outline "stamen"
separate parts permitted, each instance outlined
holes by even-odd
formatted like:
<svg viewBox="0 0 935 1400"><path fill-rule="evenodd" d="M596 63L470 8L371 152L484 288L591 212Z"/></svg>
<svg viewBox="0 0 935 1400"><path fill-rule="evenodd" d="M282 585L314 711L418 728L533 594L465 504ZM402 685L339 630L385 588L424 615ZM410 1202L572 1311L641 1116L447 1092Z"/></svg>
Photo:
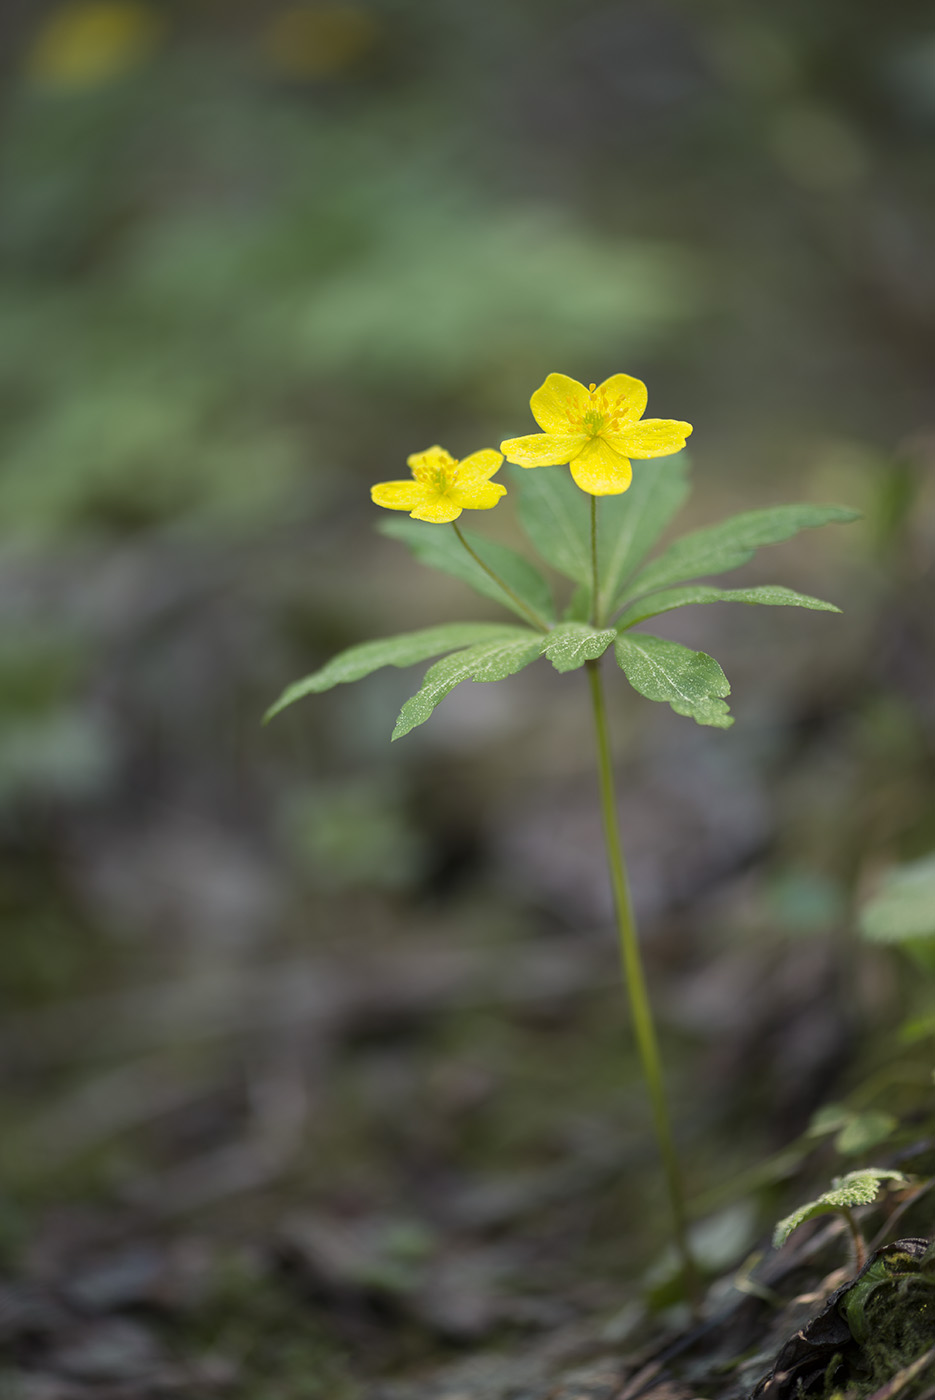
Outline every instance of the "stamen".
<svg viewBox="0 0 935 1400"><path fill-rule="evenodd" d="M589 393L593 394L596 388L596 383L590 383L589 388Z"/></svg>
<svg viewBox="0 0 935 1400"><path fill-rule="evenodd" d="M414 479L430 490L443 494L456 482L460 463L442 448L434 451L429 450L418 455L411 467Z"/></svg>

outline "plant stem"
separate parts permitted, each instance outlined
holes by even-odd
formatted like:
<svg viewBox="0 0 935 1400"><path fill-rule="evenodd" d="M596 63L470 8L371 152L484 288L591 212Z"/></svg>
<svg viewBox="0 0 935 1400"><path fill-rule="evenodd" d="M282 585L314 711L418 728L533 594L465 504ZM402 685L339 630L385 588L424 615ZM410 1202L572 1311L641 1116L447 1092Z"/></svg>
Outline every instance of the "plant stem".
<svg viewBox="0 0 935 1400"><path fill-rule="evenodd" d="M852 1237L855 1259L855 1266L857 1273L861 1270L866 1262L866 1246L863 1235L850 1207L841 1207L841 1211Z"/></svg>
<svg viewBox="0 0 935 1400"><path fill-rule="evenodd" d="M588 660L586 664L592 695L602 813L608 861L618 927L622 965L639 1056L651 1103L656 1137L662 1162L673 1220L676 1247L682 1263L688 1294L697 1300L698 1273L688 1240L686 1215L680 1169L670 1122L660 1056L639 946L617 818L613 772L604 697L598 661Z"/></svg>
<svg viewBox="0 0 935 1400"><path fill-rule="evenodd" d="M451 522L454 530L461 543L470 556L512 601L534 625L539 631L546 632L550 630L549 624L521 599L511 587L481 558L468 542L456 522Z"/></svg>
<svg viewBox="0 0 935 1400"><path fill-rule="evenodd" d="M596 628L600 625L599 596L599 582L597 532L597 498L591 494L590 499L590 537L592 576L591 625Z"/></svg>

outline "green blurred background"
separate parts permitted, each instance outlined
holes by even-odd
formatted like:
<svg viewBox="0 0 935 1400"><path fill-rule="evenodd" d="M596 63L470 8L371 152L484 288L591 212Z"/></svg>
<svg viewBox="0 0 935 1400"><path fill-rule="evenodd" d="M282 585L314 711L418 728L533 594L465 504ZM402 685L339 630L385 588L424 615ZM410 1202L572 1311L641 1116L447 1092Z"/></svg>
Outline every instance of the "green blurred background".
<svg viewBox="0 0 935 1400"><path fill-rule="evenodd" d="M263 731L258 717L286 683L355 641L452 617L496 616L455 582L435 579L375 531L369 484L402 475L408 453L438 441L458 456L533 429L528 394L554 369L586 382L623 370L649 382L651 415L691 420L696 492L683 527L774 502L839 500L865 511L862 525L811 534L748 567L750 579L782 582L843 604L845 616L708 609L659 630L715 652L734 682L735 730L714 735L615 687L613 705L635 878L699 1192L803 1128L809 1113L881 1056L874 1046L926 987L904 988L889 957L854 952L852 911L879 870L935 847L932 641L935 22L915 3L596 0L374 0L371 4L121 0L19 4L0 14L4 90L0 186L0 999L4 1045L0 1246L15 1271L64 1204L172 1222L232 1217L264 1237L295 1204L356 1219L378 1210L427 1215L425 1181L597 1162L588 1227L534 1227L542 1256L565 1278L628 1280L650 1253L652 1228L605 1158L647 1174L645 1109L623 1044L581 681L538 667L497 687L463 686L420 733L390 748L392 719L416 678L395 672L300 705ZM510 505L479 524L515 541ZM438 1238L458 1233L438 1207Z"/></svg>

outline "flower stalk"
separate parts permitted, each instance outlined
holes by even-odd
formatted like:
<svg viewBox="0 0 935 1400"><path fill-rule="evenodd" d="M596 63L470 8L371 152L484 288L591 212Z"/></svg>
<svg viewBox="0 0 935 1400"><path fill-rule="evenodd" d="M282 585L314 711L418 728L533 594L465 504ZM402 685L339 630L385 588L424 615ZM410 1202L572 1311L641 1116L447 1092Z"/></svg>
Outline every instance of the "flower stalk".
<svg viewBox="0 0 935 1400"><path fill-rule="evenodd" d="M463 547L471 557L523 613L532 624L543 633L550 630L548 623L520 598L515 592L477 553L468 542L457 523L452 521L452 527Z"/></svg>
<svg viewBox="0 0 935 1400"><path fill-rule="evenodd" d="M590 539L591 561L591 603L590 618L592 627L596 628L600 626L598 552L597 519L597 499L593 494L590 498Z"/></svg>
<svg viewBox="0 0 935 1400"><path fill-rule="evenodd" d="M689 1244L682 1178L671 1126L658 1044L642 962L618 823L612 762L603 689L598 661L590 660L585 663L591 690L597 751L597 763L604 834L618 930L623 978L629 1002L638 1052L650 1100L656 1138L662 1163L673 1223L676 1247L682 1266L688 1295L695 1300L698 1292L698 1272Z"/></svg>

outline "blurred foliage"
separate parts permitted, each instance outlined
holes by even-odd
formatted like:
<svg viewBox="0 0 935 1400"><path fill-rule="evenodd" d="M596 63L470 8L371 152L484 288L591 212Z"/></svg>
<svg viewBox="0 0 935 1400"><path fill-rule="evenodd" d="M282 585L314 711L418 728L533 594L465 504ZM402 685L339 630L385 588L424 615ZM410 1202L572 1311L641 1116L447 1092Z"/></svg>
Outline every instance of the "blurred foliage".
<svg viewBox="0 0 935 1400"><path fill-rule="evenodd" d="M860 1155L890 1138L898 1127L898 1121L892 1114L879 1110L868 1110L860 1111L841 1104L830 1104L825 1106L814 1115L807 1131L807 1137L818 1138L834 1132L834 1150L845 1156Z"/></svg>
<svg viewBox="0 0 935 1400"><path fill-rule="evenodd" d="M29 539L76 529L125 530L174 521L253 527L282 513L285 499L316 498L334 467L379 438L377 428L401 395L407 401L497 380L541 356L593 354L598 346L642 343L684 322L701 304L701 277L695 260L675 244L605 237L565 210L486 189L452 150L450 132L419 91L376 88L358 94L354 107L263 86L260 75L237 72L237 61L170 53L129 83L105 83L104 57L97 83L76 94L70 81L50 91L34 70L68 69L67 45L75 45L75 68L121 10L127 27L144 7L114 4L66 7L41 39L28 72L36 79L14 96L0 167L5 216L0 229L0 365L5 383L0 508L7 530ZM302 59L288 37L294 26L322 25L339 48L339 31L372 24L364 13L280 13L270 43Z"/></svg>
<svg viewBox="0 0 935 1400"><path fill-rule="evenodd" d="M889 871L877 892L865 905L861 914L861 931L869 941L887 943L904 943L935 938L935 856L931 855Z"/></svg>
<svg viewBox="0 0 935 1400"><path fill-rule="evenodd" d="M319 783L309 791L296 790L290 796L287 813L288 834L300 863L307 865L315 883L323 889L362 888L394 889L412 887L425 872L426 852L421 836L408 817L399 792L395 792L380 775L367 776L331 784Z"/></svg>
<svg viewBox="0 0 935 1400"><path fill-rule="evenodd" d="M0 812L12 802L35 795L56 800L76 800L94 795L110 772L113 755L102 727L77 701L77 693L88 664L87 653L79 638L64 631L57 634L25 629L18 633L10 630L0 638Z"/></svg>

